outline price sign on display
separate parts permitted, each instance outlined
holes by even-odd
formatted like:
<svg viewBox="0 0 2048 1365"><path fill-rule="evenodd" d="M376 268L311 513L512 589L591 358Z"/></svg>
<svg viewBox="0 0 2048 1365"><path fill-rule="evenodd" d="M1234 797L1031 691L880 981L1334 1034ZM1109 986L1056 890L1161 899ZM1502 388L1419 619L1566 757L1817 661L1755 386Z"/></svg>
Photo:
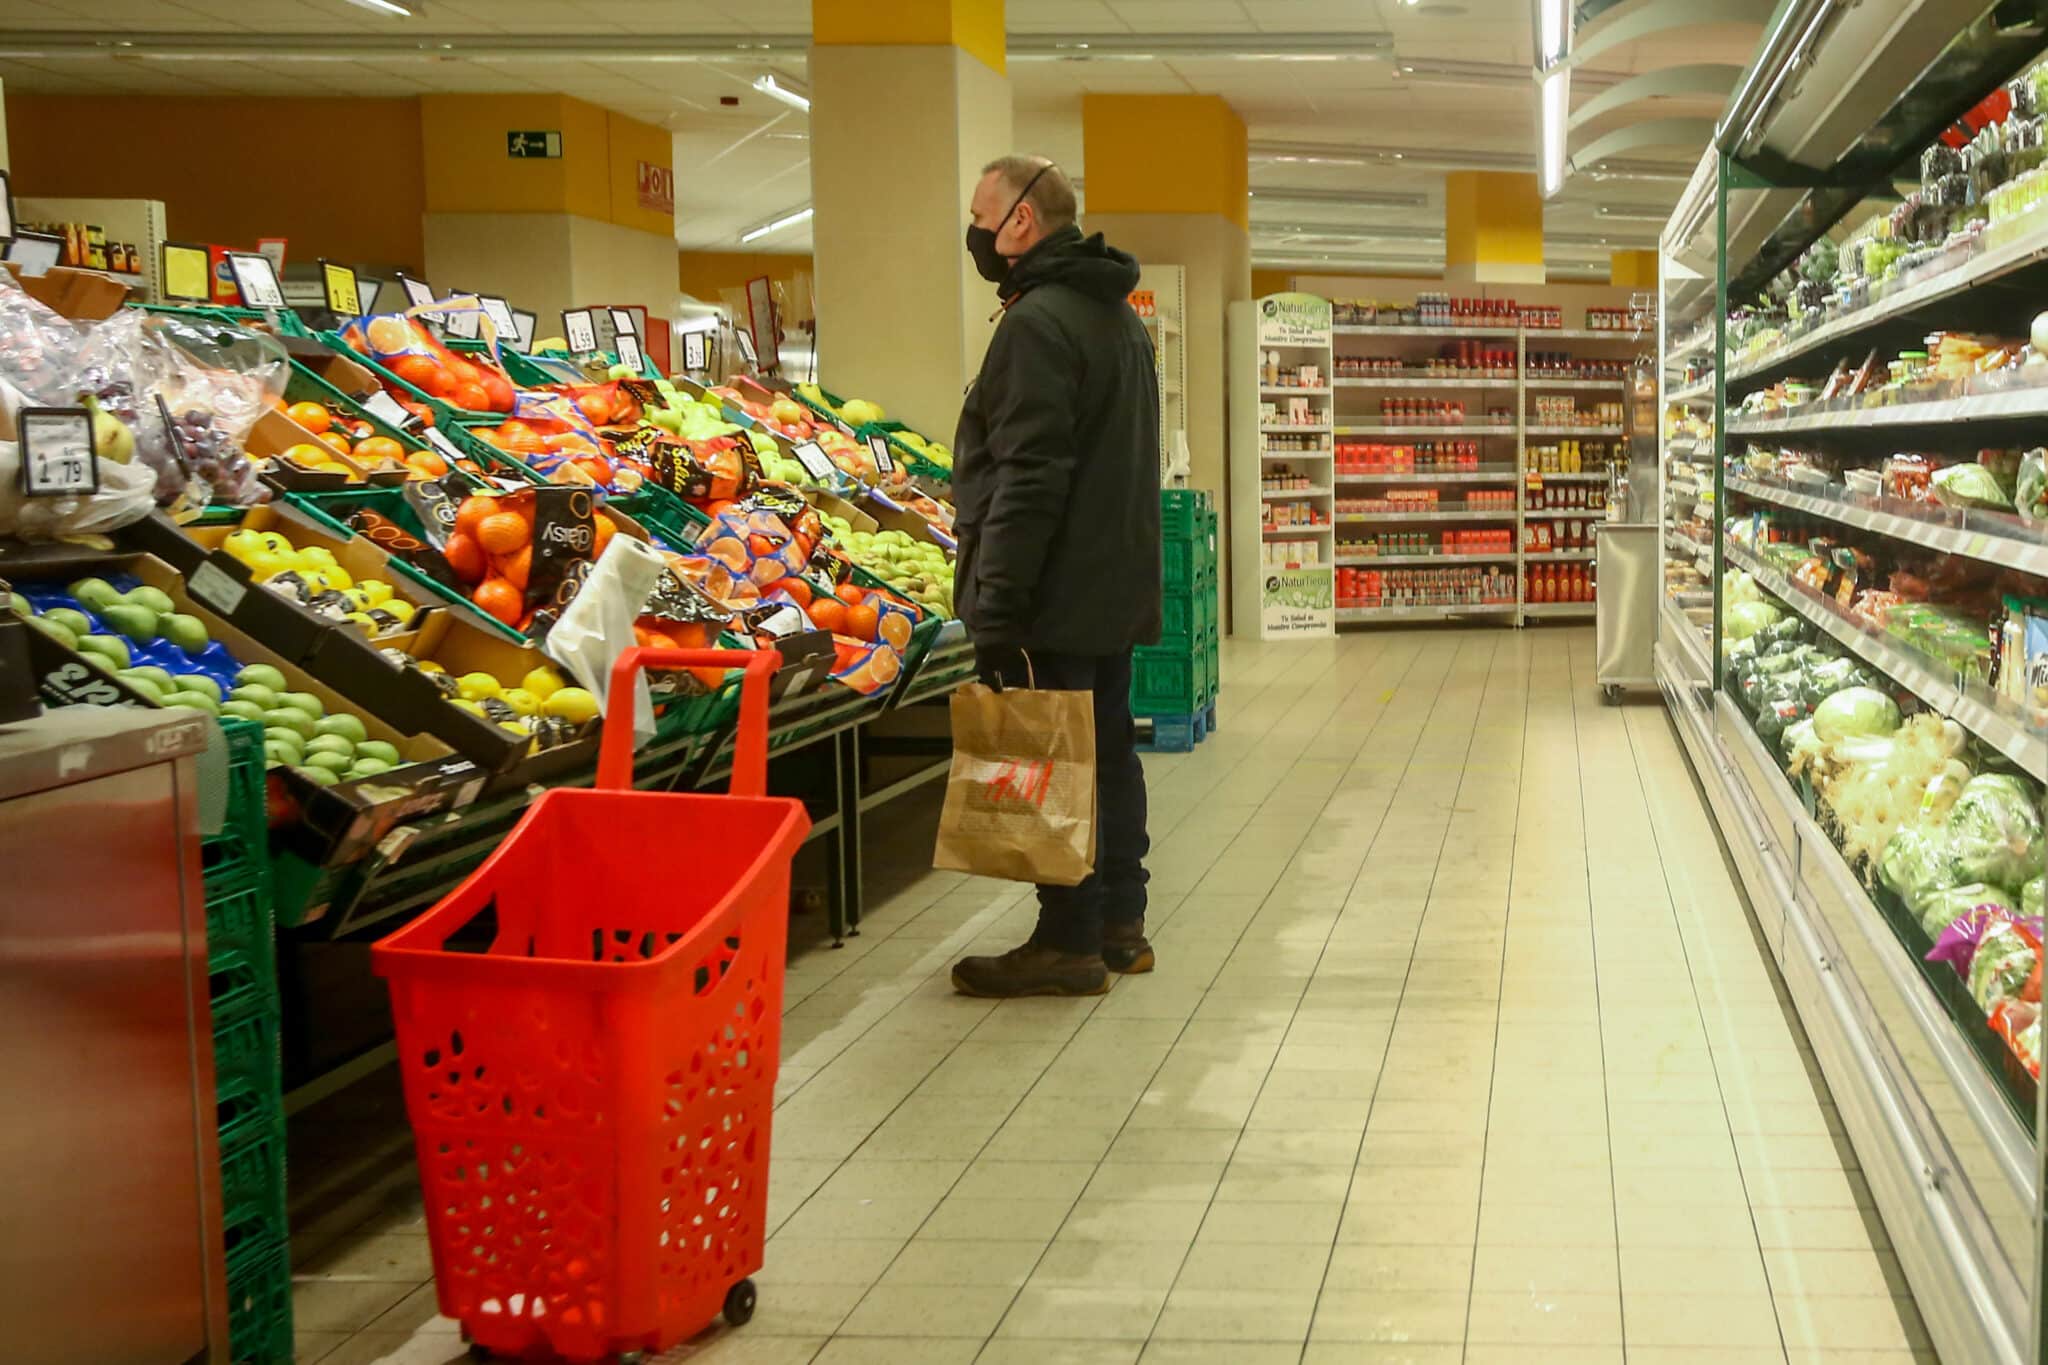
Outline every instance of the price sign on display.
<svg viewBox="0 0 2048 1365"><path fill-rule="evenodd" d="M619 308L611 308L607 310L615 336L627 334L638 336L640 331L636 319L631 309Z"/></svg>
<svg viewBox="0 0 2048 1365"><path fill-rule="evenodd" d="M485 315L490 319L498 337L506 342L515 341L518 333L518 328L511 309L505 299L495 296L480 296L480 301Z"/></svg>
<svg viewBox="0 0 2048 1365"><path fill-rule="evenodd" d="M211 298L211 266L208 250L203 246L166 242L160 248L160 292L167 301L204 302Z"/></svg>
<svg viewBox="0 0 2048 1365"><path fill-rule="evenodd" d="M571 354L579 354L597 350L597 343L592 312L588 308L563 311L564 334Z"/></svg>
<svg viewBox="0 0 2048 1365"><path fill-rule="evenodd" d="M807 441L794 446L792 453L802 466L814 479L823 480L830 479L836 468L817 442Z"/></svg>
<svg viewBox="0 0 2048 1365"><path fill-rule="evenodd" d="M21 473L21 491L25 497L88 495L98 492L99 480L91 414L83 408L22 408L17 417Z"/></svg>
<svg viewBox="0 0 2048 1365"><path fill-rule="evenodd" d="M438 428L425 428L425 436L428 441L451 465L466 458L445 433Z"/></svg>
<svg viewBox="0 0 2048 1365"><path fill-rule="evenodd" d="M879 433L869 434L867 440L878 472L883 475L888 475L894 471L893 455L887 437Z"/></svg>
<svg viewBox="0 0 2048 1365"><path fill-rule="evenodd" d="M277 310L287 307L282 287L271 261L267 256L257 253L228 252L227 259L245 306L255 309Z"/></svg>
<svg viewBox="0 0 2048 1365"><path fill-rule="evenodd" d="M515 325L514 345L521 353L530 353L534 337L534 330L537 323L537 314L524 310L514 309L512 313Z"/></svg>
<svg viewBox="0 0 2048 1365"><path fill-rule="evenodd" d="M620 331L615 338L616 353L620 362L630 367L637 373L645 373L645 360L637 337L630 331Z"/></svg>
<svg viewBox="0 0 2048 1365"><path fill-rule="evenodd" d="M6 248L5 259L20 266L22 275L28 277L40 277L58 264L62 255L62 238L57 235L25 231L18 231Z"/></svg>
<svg viewBox="0 0 2048 1365"><path fill-rule="evenodd" d="M398 272L397 277L411 307L420 307L432 304L435 300L434 292L427 282L409 277L402 272Z"/></svg>
<svg viewBox="0 0 2048 1365"><path fill-rule="evenodd" d="M351 268L320 258L319 263L327 307L331 312L344 317L357 317L363 314L358 277Z"/></svg>
<svg viewBox="0 0 2048 1365"><path fill-rule="evenodd" d="M684 367L686 371L694 372L703 371L708 368L708 359L705 333L699 332L692 332L684 335L683 339L684 351Z"/></svg>
<svg viewBox="0 0 2048 1365"><path fill-rule="evenodd" d="M417 416L404 408L387 392L380 388L361 400L361 405L368 414L398 429L405 429L418 420Z"/></svg>
<svg viewBox="0 0 2048 1365"><path fill-rule="evenodd" d="M459 299L466 306L458 310L444 312L443 323L448 336L458 339L472 340L481 337L483 312L475 296L458 292L442 302L453 303Z"/></svg>
<svg viewBox="0 0 2048 1365"><path fill-rule="evenodd" d="M758 355L751 332L746 327L737 327L735 333L743 359L750 369L758 365Z"/></svg>

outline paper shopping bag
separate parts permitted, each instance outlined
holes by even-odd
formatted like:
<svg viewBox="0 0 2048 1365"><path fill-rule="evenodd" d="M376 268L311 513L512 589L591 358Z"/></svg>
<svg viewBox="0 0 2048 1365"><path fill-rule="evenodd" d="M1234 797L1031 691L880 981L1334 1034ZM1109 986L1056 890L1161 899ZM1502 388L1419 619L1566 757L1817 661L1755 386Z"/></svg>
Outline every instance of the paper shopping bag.
<svg viewBox="0 0 2048 1365"><path fill-rule="evenodd" d="M978 683L961 688L951 699L953 757L935 848L934 867L994 878L1060 886L1077 885L1093 872L1096 848L1096 776L1092 694L1087 692L1010 688L999 691Z"/></svg>

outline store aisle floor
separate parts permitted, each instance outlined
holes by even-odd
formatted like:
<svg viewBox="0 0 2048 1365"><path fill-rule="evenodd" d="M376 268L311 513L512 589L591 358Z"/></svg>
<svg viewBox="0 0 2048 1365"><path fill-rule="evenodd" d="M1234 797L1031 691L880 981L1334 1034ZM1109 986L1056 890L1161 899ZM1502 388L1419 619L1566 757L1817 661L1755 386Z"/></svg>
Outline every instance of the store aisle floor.
<svg viewBox="0 0 2048 1365"><path fill-rule="evenodd" d="M1011 947L1033 918L1021 888L927 873L874 907L860 939L797 954L789 969L782 1093L773 1139L772 1236L754 1324L663 1358L751 1365L1452 1365L1890 1365L1934 1359L1830 1103L1751 929L1667 721L1655 703L1603 708L1592 682L1589 630L1487 631L1353 635L1324 645L1226 645L1221 732L1191 755L1152 758L1155 975L1122 980L1100 1000L976 1003L951 994L946 969L959 954ZM452 1323L434 1318L416 1205L378 1220L301 1273L302 1361L437 1363L462 1358ZM903 866L928 856L929 819L903 824Z"/></svg>

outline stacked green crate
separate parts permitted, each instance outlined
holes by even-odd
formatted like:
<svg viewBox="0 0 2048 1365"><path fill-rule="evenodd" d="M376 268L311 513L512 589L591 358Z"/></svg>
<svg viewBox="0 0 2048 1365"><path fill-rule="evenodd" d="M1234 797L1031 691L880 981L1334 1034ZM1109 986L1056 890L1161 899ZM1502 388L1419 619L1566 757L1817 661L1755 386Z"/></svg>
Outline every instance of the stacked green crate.
<svg viewBox="0 0 2048 1365"><path fill-rule="evenodd" d="M1136 649L1133 661L1132 707L1135 715L1156 718L1192 717L1207 712L1215 700L1218 683L1219 622L1216 541L1217 518L1208 493L1199 490L1171 489L1161 490L1163 559L1162 635L1158 644Z"/></svg>
<svg viewBox="0 0 2048 1365"><path fill-rule="evenodd" d="M220 833L202 844L218 1111L222 1223L227 1265L231 1358L236 1362L288 1361L293 1349L284 1179L285 1139L278 1051L281 1008L275 972L274 926L267 842L266 784L260 725L235 718L221 719L229 750L227 819Z"/></svg>

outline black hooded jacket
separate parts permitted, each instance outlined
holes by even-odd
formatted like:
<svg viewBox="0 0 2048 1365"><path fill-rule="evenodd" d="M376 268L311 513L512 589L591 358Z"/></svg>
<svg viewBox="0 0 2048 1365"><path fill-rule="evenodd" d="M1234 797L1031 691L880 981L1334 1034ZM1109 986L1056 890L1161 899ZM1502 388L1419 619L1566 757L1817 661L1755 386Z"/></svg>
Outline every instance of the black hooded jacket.
<svg viewBox="0 0 2048 1365"><path fill-rule="evenodd" d="M955 603L977 644L1107 656L1159 638L1161 604L1158 383L1151 340L1127 300L1140 277L1136 260L1070 225L1047 237L1016 262L1000 293L1007 307L964 402L955 442L958 555Z"/></svg>

